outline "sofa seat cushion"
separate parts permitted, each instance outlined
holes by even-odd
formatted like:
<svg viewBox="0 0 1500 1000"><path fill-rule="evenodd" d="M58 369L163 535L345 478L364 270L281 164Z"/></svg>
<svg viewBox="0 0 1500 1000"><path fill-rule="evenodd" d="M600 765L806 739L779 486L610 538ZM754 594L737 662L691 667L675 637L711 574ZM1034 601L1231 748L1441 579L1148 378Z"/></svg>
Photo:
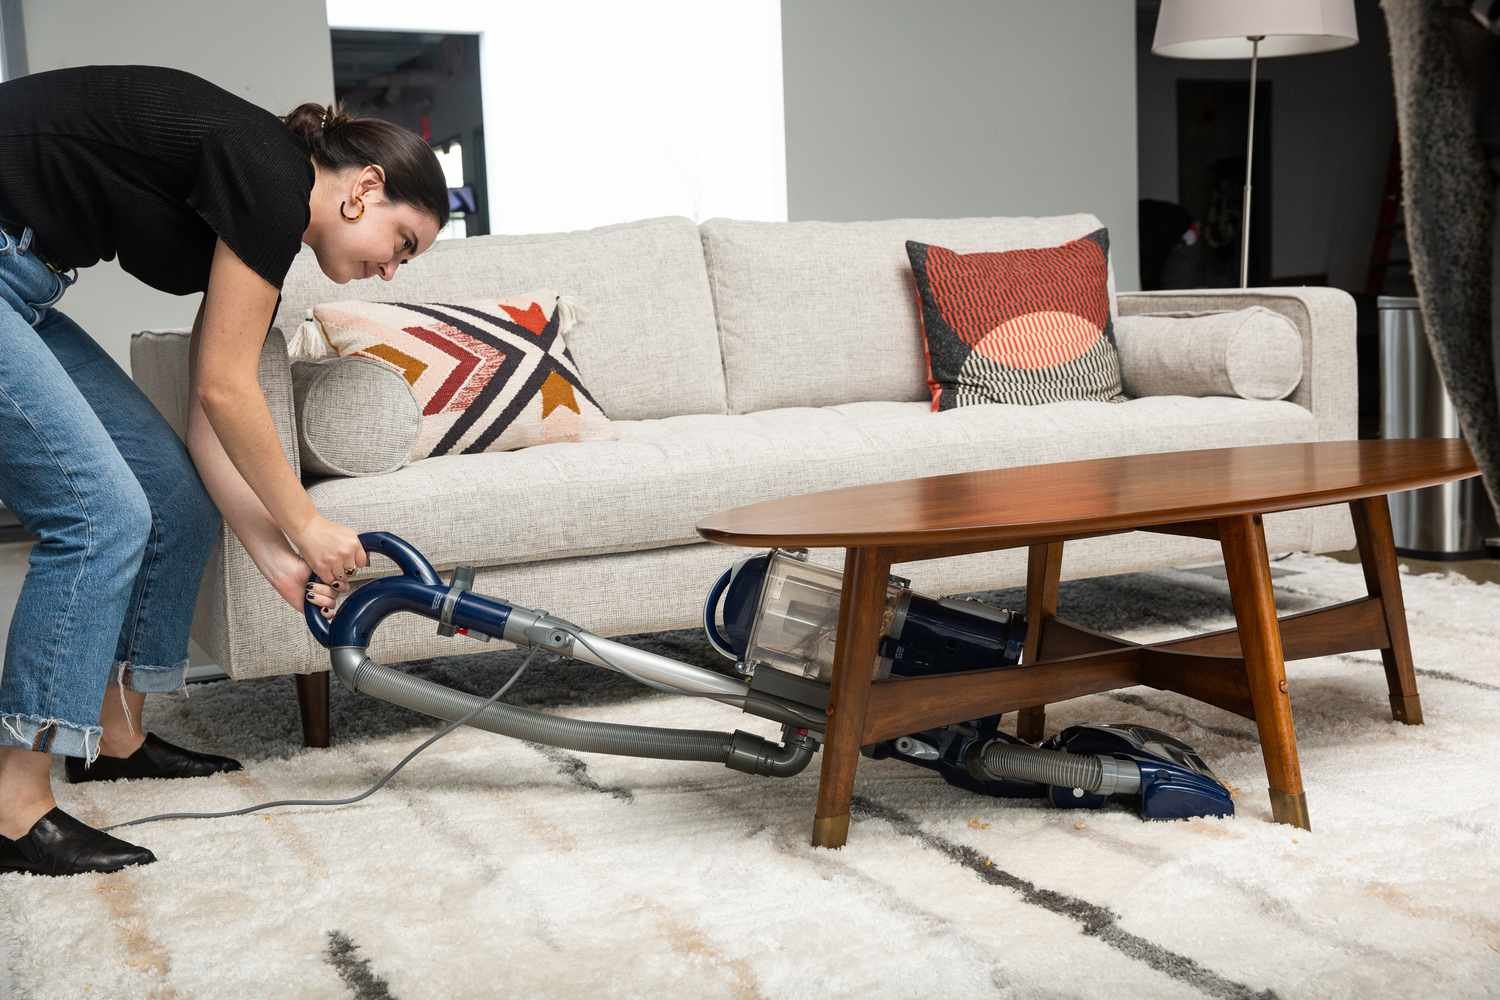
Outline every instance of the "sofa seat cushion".
<svg viewBox="0 0 1500 1000"><path fill-rule="evenodd" d="M698 543L695 524L713 512L767 499L860 484L983 469L1131 454L1316 440L1311 412L1291 402L1165 396L1115 403L1072 401L1035 406L992 403L933 414L927 402L860 402L820 408L784 408L739 415L694 415L615 423L616 440L541 445L512 452L430 458L382 476L313 482L308 491L323 516L361 531L390 530L420 548L439 570L466 563L489 566ZM394 564L378 556L357 578L396 574ZM609 587L605 580L578 580L580 587Z"/></svg>

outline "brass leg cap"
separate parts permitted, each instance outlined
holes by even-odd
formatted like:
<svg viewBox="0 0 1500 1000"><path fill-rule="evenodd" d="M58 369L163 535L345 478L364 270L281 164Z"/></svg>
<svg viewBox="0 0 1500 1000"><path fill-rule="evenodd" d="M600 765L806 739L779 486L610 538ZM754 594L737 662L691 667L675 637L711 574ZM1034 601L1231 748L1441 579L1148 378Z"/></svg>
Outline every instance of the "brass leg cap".
<svg viewBox="0 0 1500 1000"><path fill-rule="evenodd" d="M1305 830L1311 830L1305 792L1292 793L1282 792L1275 789L1269 789L1269 793L1274 821L1295 826Z"/></svg>
<svg viewBox="0 0 1500 1000"><path fill-rule="evenodd" d="M1396 695L1390 696L1393 719L1407 725L1423 725L1423 717L1419 695L1407 697Z"/></svg>
<svg viewBox="0 0 1500 1000"><path fill-rule="evenodd" d="M841 816L815 818L812 842L812 846L830 848L840 848L846 843L850 820L848 813Z"/></svg>

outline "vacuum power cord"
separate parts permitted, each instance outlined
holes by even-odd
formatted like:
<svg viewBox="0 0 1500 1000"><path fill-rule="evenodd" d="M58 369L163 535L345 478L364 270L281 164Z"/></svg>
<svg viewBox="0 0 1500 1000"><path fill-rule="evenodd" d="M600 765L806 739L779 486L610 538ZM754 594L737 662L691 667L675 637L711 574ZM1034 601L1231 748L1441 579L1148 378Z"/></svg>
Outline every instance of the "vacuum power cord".
<svg viewBox="0 0 1500 1000"><path fill-rule="evenodd" d="M160 820L188 818L216 818L242 815L277 806L309 805L314 806L341 806L359 802L381 788L412 759L426 748L458 727L465 724L505 694L523 675L540 649L532 648L516 672L492 695L466 716L450 723L414 749L375 784L361 794L349 798L325 800L292 799L272 801L225 812L171 813L148 816L98 828L101 832Z"/></svg>

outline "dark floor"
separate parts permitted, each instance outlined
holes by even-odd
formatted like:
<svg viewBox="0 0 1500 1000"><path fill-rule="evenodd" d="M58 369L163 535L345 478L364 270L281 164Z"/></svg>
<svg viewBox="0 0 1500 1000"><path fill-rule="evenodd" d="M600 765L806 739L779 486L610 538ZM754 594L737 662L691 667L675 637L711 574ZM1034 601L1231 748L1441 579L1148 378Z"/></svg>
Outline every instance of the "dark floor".
<svg viewBox="0 0 1500 1000"><path fill-rule="evenodd" d="M1420 575L1424 574L1457 572L1477 582L1500 583L1500 559L1493 558L1447 561L1432 561L1398 555L1398 562L1407 565L1412 573ZM1328 557L1355 564L1360 562L1358 550L1326 553Z"/></svg>

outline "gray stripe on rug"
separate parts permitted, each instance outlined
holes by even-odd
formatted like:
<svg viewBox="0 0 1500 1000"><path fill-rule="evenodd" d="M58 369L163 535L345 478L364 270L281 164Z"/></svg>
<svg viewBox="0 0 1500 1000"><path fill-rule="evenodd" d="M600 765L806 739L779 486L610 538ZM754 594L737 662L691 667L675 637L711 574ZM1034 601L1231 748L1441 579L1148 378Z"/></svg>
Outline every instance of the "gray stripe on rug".
<svg viewBox="0 0 1500 1000"><path fill-rule="evenodd" d="M1271 990L1256 992L1250 987L1219 975L1184 955L1180 955L1119 927L1117 915L1105 908L1056 891L1038 888L1035 884L996 867L975 849L923 830L917 821L899 810L860 795L854 795L851 813L886 820L900 833L944 854L955 863L972 871L984 882L1017 891L1024 901L1078 922L1087 936L1095 937L1123 954L1214 997L1275 999L1277 995Z"/></svg>
<svg viewBox="0 0 1500 1000"><path fill-rule="evenodd" d="M1429 668L1414 668L1415 674L1422 677L1429 677L1492 692L1500 692L1500 686L1475 680L1445 671ZM1379 654L1379 650L1375 650L1373 656L1367 651L1337 654L1338 659L1354 663L1364 668L1375 667L1383 667L1383 662Z"/></svg>
<svg viewBox="0 0 1500 1000"><path fill-rule="evenodd" d="M557 765L558 771L581 787L597 792L608 794L627 803L634 803L634 792L625 786L605 786L598 783L589 775L587 762L572 754L551 746L531 741L525 741L527 745Z"/></svg>
<svg viewBox="0 0 1500 1000"><path fill-rule="evenodd" d="M394 1000L387 983L371 971L369 961L357 954L358 946L341 931L334 930L326 933L329 941L325 954L325 961L332 966L350 989L355 1000Z"/></svg>
<svg viewBox="0 0 1500 1000"><path fill-rule="evenodd" d="M1449 681L1492 692L1500 692L1500 686L1470 679L1441 670L1418 668L1414 668L1416 675Z"/></svg>

